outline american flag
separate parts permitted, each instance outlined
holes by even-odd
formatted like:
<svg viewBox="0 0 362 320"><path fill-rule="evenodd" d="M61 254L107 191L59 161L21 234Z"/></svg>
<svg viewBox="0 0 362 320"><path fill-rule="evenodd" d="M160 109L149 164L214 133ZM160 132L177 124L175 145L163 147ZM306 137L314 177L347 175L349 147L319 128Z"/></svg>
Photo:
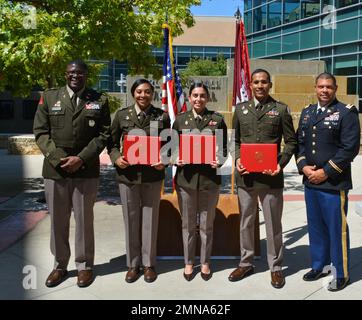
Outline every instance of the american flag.
<svg viewBox="0 0 362 320"><path fill-rule="evenodd" d="M235 53L234 62L234 72L233 95L232 106L234 111L235 107L238 103L243 102L249 100L252 96L250 86L250 76L249 59L248 48L246 40L245 31L243 23L240 19L236 23Z"/></svg>
<svg viewBox="0 0 362 320"><path fill-rule="evenodd" d="M164 33L164 54L163 73L162 96L162 109L169 113L170 120L172 125L174 121L176 116L179 112L186 111L187 107L184 98L180 77L175 65L174 60L172 45L172 39L170 26L167 24L163 24L162 26Z"/></svg>

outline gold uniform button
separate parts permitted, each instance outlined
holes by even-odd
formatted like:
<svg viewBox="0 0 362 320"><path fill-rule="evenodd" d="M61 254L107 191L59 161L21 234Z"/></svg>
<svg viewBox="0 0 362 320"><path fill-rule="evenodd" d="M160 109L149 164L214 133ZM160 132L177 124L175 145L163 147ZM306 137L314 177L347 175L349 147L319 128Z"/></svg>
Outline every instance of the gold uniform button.
<svg viewBox="0 0 362 320"><path fill-rule="evenodd" d="M317 135L313 134L312 133L312 137L315 137Z"/></svg>
<svg viewBox="0 0 362 320"><path fill-rule="evenodd" d="M313 126L313 130L316 130L316 126Z"/></svg>
<svg viewBox="0 0 362 320"><path fill-rule="evenodd" d="M317 152L314 150L312 150L312 153L315 154Z"/></svg>
<svg viewBox="0 0 362 320"><path fill-rule="evenodd" d="M315 142L312 142L313 147L315 144Z"/></svg>

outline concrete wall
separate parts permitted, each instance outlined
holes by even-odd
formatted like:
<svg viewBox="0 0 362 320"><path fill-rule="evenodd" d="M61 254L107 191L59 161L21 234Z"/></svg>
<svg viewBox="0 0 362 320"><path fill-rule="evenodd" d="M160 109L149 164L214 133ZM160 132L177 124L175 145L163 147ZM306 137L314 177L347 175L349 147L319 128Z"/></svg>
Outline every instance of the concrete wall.
<svg viewBox="0 0 362 320"><path fill-rule="evenodd" d="M189 88L192 82L193 81L198 80L203 82L208 86L210 94L210 100L207 107L211 110L227 111L229 102L228 99L228 89L230 85L230 80L228 76L217 77L201 76L191 77L186 86L183 86L184 97L189 109L190 107L188 97ZM161 107L162 91L162 80L156 80L152 78L149 78L155 88L155 92L153 100L153 105L157 107ZM129 105L135 102L131 94L130 90L134 81L138 79L144 77L141 75L134 76L127 76L127 99L128 105Z"/></svg>

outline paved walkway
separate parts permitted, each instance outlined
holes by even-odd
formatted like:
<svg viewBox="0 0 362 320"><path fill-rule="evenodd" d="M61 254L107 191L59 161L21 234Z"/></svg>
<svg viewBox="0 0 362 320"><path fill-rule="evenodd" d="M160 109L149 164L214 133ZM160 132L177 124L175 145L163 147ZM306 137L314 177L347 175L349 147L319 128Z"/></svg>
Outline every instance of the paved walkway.
<svg viewBox="0 0 362 320"><path fill-rule="evenodd" d="M43 197L41 171L42 156L17 156L7 155L5 150L0 150L0 293L0 299L80 299L177 300L182 299L221 300L272 299L362 299L362 217L356 213L355 208L362 196L362 156L358 156L353 165L354 187L350 194L349 214L348 219L351 238L351 284L343 291L332 293L326 290L328 280L324 279L311 283L304 282L301 277L309 268L309 256L305 209L301 180L292 161L286 169L286 187L283 219L285 251L284 256L284 272L286 276L286 286L278 291L270 285L270 276L265 255L266 247L264 223L261 216L261 243L262 255L260 260L255 260L256 273L240 282L232 283L227 280L228 275L238 263L237 259L212 260L213 278L205 283L198 274L192 282L186 282L183 278L183 260L159 260L157 266L159 277L154 283L148 284L141 278L131 285L124 281L126 269L124 227L121 208L114 179L107 173L111 168L103 168L103 178L98 200L95 206L95 234L96 238L95 281L90 287L81 289L77 287L75 266L72 260L69 265L70 275L68 279L56 288L47 288L44 284L46 277L52 268L53 260L49 250L50 220L46 210L46 205L41 201ZM74 248L74 224L72 220L71 227L71 248Z"/></svg>

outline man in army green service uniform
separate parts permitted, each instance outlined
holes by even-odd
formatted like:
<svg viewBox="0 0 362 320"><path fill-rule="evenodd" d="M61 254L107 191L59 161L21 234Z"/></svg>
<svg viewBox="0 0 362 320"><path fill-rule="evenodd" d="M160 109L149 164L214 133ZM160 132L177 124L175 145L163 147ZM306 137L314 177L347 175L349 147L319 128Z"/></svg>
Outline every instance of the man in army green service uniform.
<svg viewBox="0 0 362 320"><path fill-rule="evenodd" d="M85 287L91 284L93 280L94 246L93 208L97 193L99 174L99 154L106 147L109 137L110 116L107 98L103 95L85 87L87 76L87 65L78 59L67 64L65 77L67 85L58 89L46 90L42 96L35 116L33 128L37 144L44 155L43 172L46 199L51 218L51 251L55 258L54 269L46 279L46 286L53 287L61 283L67 276L67 267L70 257L69 234L69 222L72 208L73 208L76 226L75 235L75 260L78 273L78 287Z"/></svg>
<svg viewBox="0 0 362 320"><path fill-rule="evenodd" d="M282 246L282 228L281 221L283 205L283 191L284 181L282 169L287 165L295 150L297 143L291 115L287 106L274 100L268 93L272 86L269 72L262 69L256 69L251 76L251 88L254 96L252 100L237 105L233 118L233 128L235 132L235 155L236 171L235 171L240 213L240 238L241 260L239 266L229 276L229 281L238 281L254 272L252 261L254 253L254 221L259 197L263 210L265 220L267 239L267 252L268 264L271 271L271 285L276 288L282 288L286 282L282 272L282 261L283 257ZM262 173L249 173L244 167L240 158L240 147L241 143L277 143L278 157L277 169L273 172L269 170ZM281 152L281 141L283 137L285 145Z"/></svg>

